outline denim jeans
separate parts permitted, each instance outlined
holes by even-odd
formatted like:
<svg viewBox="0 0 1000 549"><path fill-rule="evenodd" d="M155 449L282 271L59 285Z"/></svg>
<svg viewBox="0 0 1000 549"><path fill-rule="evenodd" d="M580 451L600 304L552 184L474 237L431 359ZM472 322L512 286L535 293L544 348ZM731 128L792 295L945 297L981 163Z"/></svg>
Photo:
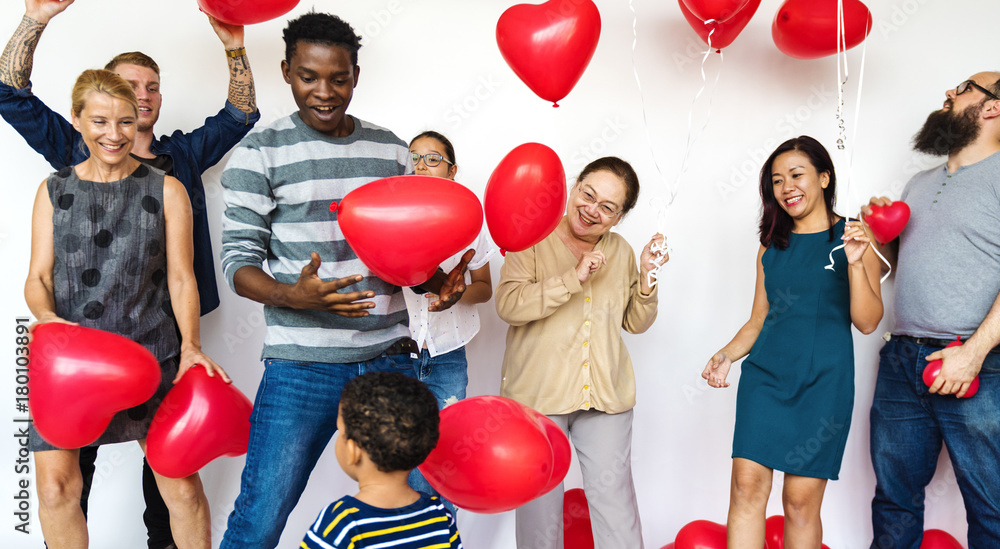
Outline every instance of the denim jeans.
<svg viewBox="0 0 1000 549"><path fill-rule="evenodd" d="M335 432L341 391L348 381L364 373L376 371L395 371L414 378L416 361L405 355L382 355L364 362L341 364L303 362L275 359L266 359L264 373L257 392L250 420L251 428L245 466L242 475L240 492L219 549L251 548L260 549L274 548L277 544L288 517L300 498L312 470Z"/></svg>
<svg viewBox="0 0 1000 549"><path fill-rule="evenodd" d="M927 362L924 358L942 347L923 345L894 337L881 350L877 382L870 418L871 432L870 436L871 454L877 482L872 508L874 536L872 549L919 549L922 540L925 488L933 478L942 444L947 448L965 504L968 523L968 546L975 548L1000 547L1000 353L991 352L984 361L979 377L980 389L973 397L960 399L952 395L930 394L921 377Z"/></svg>
<svg viewBox="0 0 1000 549"><path fill-rule="evenodd" d="M468 379L466 352L464 347L431 358L427 349L423 349L416 374L418 379L427 385L436 398L440 409L465 398ZM430 485L418 469L413 469L409 475L408 482L413 489L432 495L440 496L436 490ZM456 510L453 504L445 499L441 498L449 510L455 515Z"/></svg>

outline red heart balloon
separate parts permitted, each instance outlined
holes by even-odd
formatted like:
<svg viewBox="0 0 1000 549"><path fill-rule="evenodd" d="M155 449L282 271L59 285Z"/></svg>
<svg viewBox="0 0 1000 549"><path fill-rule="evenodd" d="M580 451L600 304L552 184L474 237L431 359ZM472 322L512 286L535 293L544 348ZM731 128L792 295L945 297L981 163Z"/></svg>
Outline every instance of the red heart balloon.
<svg viewBox="0 0 1000 549"><path fill-rule="evenodd" d="M765 525L765 543L766 549L783 549L784 523L784 519L783 515L777 515L767 518ZM823 549L830 549L825 544L821 544Z"/></svg>
<svg viewBox="0 0 1000 549"><path fill-rule="evenodd" d="M555 103L565 97L578 82L594 54L600 37L601 21L598 9L591 0L551 0L540 5L518 4L507 9L499 18L496 29L496 39L501 55L517 76L535 93L541 98Z"/></svg>
<svg viewBox="0 0 1000 549"><path fill-rule="evenodd" d="M919 549L963 549L963 546L952 536L943 530L932 529L924 532L921 544Z"/></svg>
<svg viewBox="0 0 1000 549"><path fill-rule="evenodd" d="M584 489L576 488L564 492L563 513L563 523L564 549L594 549L595 545L594 541L588 501Z"/></svg>
<svg viewBox="0 0 1000 549"><path fill-rule="evenodd" d="M838 50L838 2L833 0L786 0L779 9L772 24L772 37L779 50L793 58L804 59L812 59L835 54ZM859 0L843 0L844 26L847 50L863 42L872 28L872 19L869 9Z"/></svg>
<svg viewBox="0 0 1000 549"><path fill-rule="evenodd" d="M437 177L412 175L391 177L369 183L348 193L339 204L333 202L331 210L336 212L340 230L356 255L379 278L399 286L415 286L427 281L443 261L463 250L478 236L483 224L483 210L478 198L472 191L453 181Z"/></svg>
<svg viewBox="0 0 1000 549"><path fill-rule="evenodd" d="M877 241L883 243L890 242L899 236L910 218L910 209L906 203L901 201L896 201L886 206L870 205L871 214L866 216L865 219Z"/></svg>
<svg viewBox="0 0 1000 549"><path fill-rule="evenodd" d="M682 527L676 536L674 544L677 549L726 549L726 526L705 520L695 520Z"/></svg>
<svg viewBox="0 0 1000 549"><path fill-rule="evenodd" d="M692 13L685 4L685 0L678 0L681 11L690 26L694 29L704 42L713 48L720 49L729 46L744 29L759 7L761 0L749 0L744 4L729 18L722 22L715 22L706 24L704 20Z"/></svg>
<svg viewBox="0 0 1000 549"><path fill-rule="evenodd" d="M496 396L478 396L462 400L443 409L440 418L440 436L437 446L419 468L430 484L445 498L461 508L480 513L500 513L516 508L540 495L550 479L553 471L553 451L547 435L525 410L526 406L507 398Z"/></svg>
<svg viewBox="0 0 1000 549"><path fill-rule="evenodd" d="M681 0L682 8L686 8L701 21L706 21L713 20L721 23L729 20L745 7L749 0Z"/></svg>
<svg viewBox="0 0 1000 549"><path fill-rule="evenodd" d="M529 416L533 417L548 439L553 453L553 467L551 477L539 495L548 493L561 483L568 472L572 460L570 444L567 437L560 427L551 419L531 408L525 406L525 411Z"/></svg>
<svg viewBox="0 0 1000 549"><path fill-rule="evenodd" d="M251 402L241 391L218 376L209 377L204 367L191 367L168 393L158 409L147 435L147 459L151 468L160 474L172 478L184 478L197 472L206 464L219 456L238 456L247 452L250 429Z"/></svg>
<svg viewBox="0 0 1000 549"><path fill-rule="evenodd" d="M529 248L549 235L560 222L566 207L566 177L562 164L555 152L547 146L536 143L526 143L517 147L505 156L493 172L487 184L484 196L484 208L488 227L494 242L504 251L519 251Z"/></svg>
<svg viewBox="0 0 1000 549"><path fill-rule="evenodd" d="M220 21L234 25L245 25L258 23L274 19L290 11L298 4L299 0L198 0L200 10Z"/></svg>
<svg viewBox="0 0 1000 549"><path fill-rule="evenodd" d="M932 385L938 376L943 365L943 361L939 359L928 363L922 374L922 378L925 384L929 387ZM976 394L980 385L978 376L976 376L970 385L963 398L970 398ZM948 344L946 348L956 347L963 344L957 337L956 340Z"/></svg>
<svg viewBox="0 0 1000 549"><path fill-rule="evenodd" d="M107 427L115 413L144 403L155 394L162 376L158 361L145 347L124 337L101 330L59 323L47 323L35 326L29 346L29 406L36 429L45 440L59 448L72 449L83 447L97 440Z"/></svg>

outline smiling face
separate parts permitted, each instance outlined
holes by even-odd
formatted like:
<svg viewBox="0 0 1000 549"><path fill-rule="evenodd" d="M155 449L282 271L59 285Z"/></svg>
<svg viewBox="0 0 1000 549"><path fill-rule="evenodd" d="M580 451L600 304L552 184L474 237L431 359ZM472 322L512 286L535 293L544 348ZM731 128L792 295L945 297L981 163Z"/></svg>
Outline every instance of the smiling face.
<svg viewBox="0 0 1000 549"><path fill-rule="evenodd" d="M771 175L774 198L782 209L798 224L813 217L827 219L828 215L824 199L824 190L829 184L830 178L827 172L819 173L806 154L797 150L791 150L776 157L772 165Z"/></svg>
<svg viewBox="0 0 1000 549"><path fill-rule="evenodd" d="M128 159L137 130L137 117L134 105L127 101L99 92L92 92L87 95L83 108L78 115L72 115L73 126L81 135L90 153L91 158L108 165L116 165Z"/></svg>
<svg viewBox="0 0 1000 549"><path fill-rule="evenodd" d="M158 118L162 102L162 96L160 92L160 86L159 77L153 69L147 67L131 64L119 64L114 68L114 72L120 76L130 84L137 97L139 107L138 118L138 131L143 132L151 131Z"/></svg>
<svg viewBox="0 0 1000 549"><path fill-rule="evenodd" d="M622 208L626 195L626 184L616 175L604 169L589 174L571 189L566 212L569 229L573 236L582 240L595 242L620 221Z"/></svg>
<svg viewBox="0 0 1000 549"><path fill-rule="evenodd" d="M413 141L410 147L410 152L419 155L438 155L442 157L440 163L435 166L428 166L427 161L425 156L414 163L414 167L416 175L422 175L439 177L454 180L458 168L452 163L453 159L448 157L447 150L444 144L440 141L432 137L422 137Z"/></svg>
<svg viewBox="0 0 1000 549"><path fill-rule="evenodd" d="M347 137L354 131L353 121L346 115L359 74L359 67L352 64L349 50L339 46L299 41L290 61L282 61L281 65L284 80L291 85L293 95L301 119L310 127L324 134L335 137Z"/></svg>

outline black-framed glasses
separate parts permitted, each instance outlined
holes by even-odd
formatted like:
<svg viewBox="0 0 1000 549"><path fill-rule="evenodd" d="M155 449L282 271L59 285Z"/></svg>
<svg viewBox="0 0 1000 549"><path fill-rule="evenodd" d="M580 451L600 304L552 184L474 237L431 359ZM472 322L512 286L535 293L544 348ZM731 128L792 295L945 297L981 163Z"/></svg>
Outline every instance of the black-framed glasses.
<svg viewBox="0 0 1000 549"><path fill-rule="evenodd" d="M454 164L441 155L436 153L428 153L423 155L415 153L411 153L412 160L415 167L423 158L424 164L428 167L435 167L441 164L442 161L450 165Z"/></svg>
<svg viewBox="0 0 1000 549"><path fill-rule="evenodd" d="M993 100L1000 100L1000 98L996 95L972 80L966 80L958 85L955 89L956 96L965 93L971 86L981 91Z"/></svg>

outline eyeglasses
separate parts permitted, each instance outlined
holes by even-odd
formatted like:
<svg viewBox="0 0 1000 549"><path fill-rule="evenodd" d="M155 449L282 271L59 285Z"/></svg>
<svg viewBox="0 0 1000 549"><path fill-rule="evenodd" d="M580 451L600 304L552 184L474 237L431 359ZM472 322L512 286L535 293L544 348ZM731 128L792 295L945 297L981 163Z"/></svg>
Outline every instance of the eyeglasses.
<svg viewBox="0 0 1000 549"><path fill-rule="evenodd" d="M998 96L971 80L966 80L958 85L955 89L956 96L965 93L971 86L981 91L993 100L1000 100Z"/></svg>
<svg viewBox="0 0 1000 549"><path fill-rule="evenodd" d="M422 155L415 153L411 153L412 160L415 167L422 158L426 167L435 167L441 164L442 161L452 166L454 163L446 159L442 155L435 153L429 153Z"/></svg>
<svg viewBox="0 0 1000 549"><path fill-rule="evenodd" d="M605 217L610 218L619 214L620 210L613 209L609 203L598 203L598 209ZM597 200L596 198L589 188L582 188L581 186L580 191L584 202L590 205L597 204Z"/></svg>

